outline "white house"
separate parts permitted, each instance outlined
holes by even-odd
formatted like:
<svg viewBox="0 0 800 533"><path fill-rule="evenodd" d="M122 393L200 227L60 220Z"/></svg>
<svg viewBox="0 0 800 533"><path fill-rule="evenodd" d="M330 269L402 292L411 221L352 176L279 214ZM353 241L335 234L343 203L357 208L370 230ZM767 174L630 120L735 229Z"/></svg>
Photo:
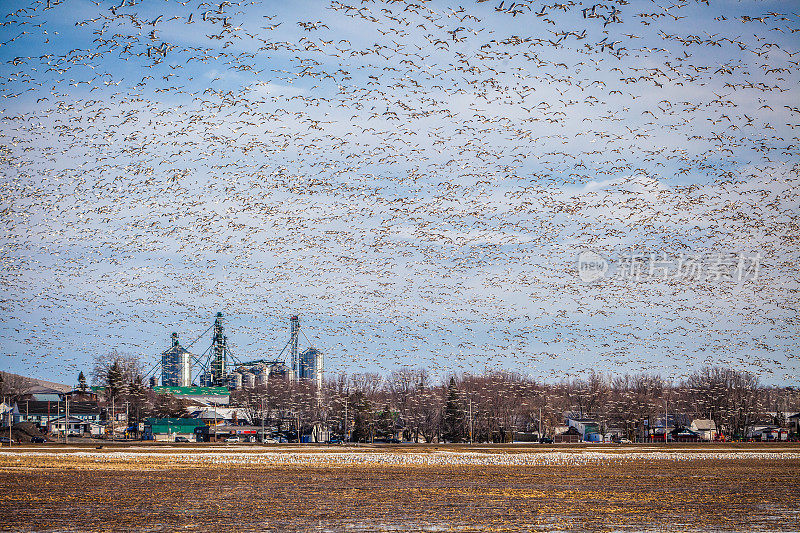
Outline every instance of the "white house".
<svg viewBox="0 0 800 533"><path fill-rule="evenodd" d="M717 437L717 430L715 422L710 419L694 419L691 424L689 429L700 435L703 440L712 441Z"/></svg>
<svg viewBox="0 0 800 533"><path fill-rule="evenodd" d="M90 423L78 418L70 416L68 420L63 416L48 422L48 432L60 435L67 433L70 436L80 436L91 431Z"/></svg>

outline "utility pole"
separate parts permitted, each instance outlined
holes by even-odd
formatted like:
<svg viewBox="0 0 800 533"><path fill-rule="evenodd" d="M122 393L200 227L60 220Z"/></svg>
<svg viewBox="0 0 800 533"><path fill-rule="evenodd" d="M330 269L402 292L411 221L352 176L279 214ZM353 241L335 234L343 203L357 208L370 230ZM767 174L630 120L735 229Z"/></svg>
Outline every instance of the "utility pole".
<svg viewBox="0 0 800 533"><path fill-rule="evenodd" d="M348 399L349 398L345 397L345 407L344 426L345 438L345 442L349 442L349 436L348 415Z"/></svg>
<svg viewBox="0 0 800 533"><path fill-rule="evenodd" d="M264 400L262 397L261 402L261 415L262 437L262 444L266 443L265 430L264 408Z"/></svg>
<svg viewBox="0 0 800 533"><path fill-rule="evenodd" d="M540 444L542 441L542 408L540 405L539 412L539 429L538 431Z"/></svg>
<svg viewBox="0 0 800 533"><path fill-rule="evenodd" d="M111 437L112 443L114 440L114 436L115 422L114 418L115 406L115 399L116 398L112 397L112 404L111 425Z"/></svg>
<svg viewBox="0 0 800 533"><path fill-rule="evenodd" d="M65 428L65 444L68 444L69 424L69 400L68 396L65 396L65 420L66 424Z"/></svg>
<svg viewBox="0 0 800 533"><path fill-rule="evenodd" d="M468 421L469 427L468 425L469 437L469 444L472 445L473 443L473 433L472 410L472 401L471 394L468 398Z"/></svg>

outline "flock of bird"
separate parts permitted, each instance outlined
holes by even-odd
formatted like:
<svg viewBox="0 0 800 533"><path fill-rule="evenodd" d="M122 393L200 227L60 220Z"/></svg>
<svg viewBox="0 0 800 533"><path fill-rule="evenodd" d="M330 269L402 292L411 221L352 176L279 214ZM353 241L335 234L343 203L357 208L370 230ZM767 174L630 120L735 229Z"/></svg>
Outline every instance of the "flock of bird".
<svg viewBox="0 0 800 533"><path fill-rule="evenodd" d="M422 365L437 373L503 367L555 380L590 368L611 372L659 371L676 377L701 364L722 364L757 372L780 384L797 375L798 166L800 14L762 10L762 4L679 0L611 0L602 3L480 0L456 6L436 1L338 1L300 5L253 1L12 1L0 12L0 148L2 205L2 366L55 378L85 368L95 352L114 348L154 358L168 342L169 333L203 331L218 310L231 317L231 338L240 353L260 357L285 343L287 315L299 312L333 368L354 372ZM577 254L587 248L617 262L631 252L710 260L716 254L760 254L762 268L751 279L605 279L585 285L576 273Z"/></svg>
<svg viewBox="0 0 800 533"><path fill-rule="evenodd" d="M753 460L790 460L800 458L800 453L783 449L774 451L738 451L732 452L687 450L684 446L671 451L658 450L636 451L597 451L577 450L573 451L499 452L484 448L479 452L459 450L427 450L423 452L407 451L402 453L356 449L344 451L313 451L283 448L279 451L254 451L252 447L233 446L216 452L203 449L203 453L176 451L161 453L137 451L115 451L100 453L81 451L44 451L39 453L14 451L8 452L11 457L55 457L89 465L98 463L115 464L122 463L127 464L201 466L226 465L273 466L326 466L331 467L354 466L507 466L518 467L541 466L566 466L613 465L644 460L658 460L678 463L701 460L731 461L735 462Z"/></svg>

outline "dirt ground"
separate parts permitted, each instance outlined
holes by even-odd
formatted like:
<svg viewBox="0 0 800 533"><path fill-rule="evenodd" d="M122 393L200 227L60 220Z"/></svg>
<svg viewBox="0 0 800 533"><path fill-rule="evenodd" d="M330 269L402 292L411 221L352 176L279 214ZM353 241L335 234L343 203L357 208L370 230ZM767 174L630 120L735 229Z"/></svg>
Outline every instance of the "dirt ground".
<svg viewBox="0 0 800 533"><path fill-rule="evenodd" d="M157 448L164 455L139 460L134 452L114 458L114 447L77 449L44 447L0 450L0 529L10 531L582 531L800 531L800 459L796 449L787 454L768 448L732 448L737 455L698 454L694 459L690 447L676 460L640 448L633 459L619 449L620 458L561 464L517 465L396 465L366 464L330 466L248 464L240 462L233 464L201 462L177 463L170 458L177 448ZM226 448L204 448L189 452L225 458ZM440 450L415 448L403 453L464 453L444 447ZM481 453L503 455L516 450L484 448ZM254 459L259 449L241 447L252 451Z"/></svg>

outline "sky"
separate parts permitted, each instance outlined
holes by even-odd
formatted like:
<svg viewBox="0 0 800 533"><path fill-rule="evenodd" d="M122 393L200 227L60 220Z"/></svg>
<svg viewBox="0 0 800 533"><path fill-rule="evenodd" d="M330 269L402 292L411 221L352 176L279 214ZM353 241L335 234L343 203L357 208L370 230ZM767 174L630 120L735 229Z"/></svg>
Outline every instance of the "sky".
<svg viewBox="0 0 800 533"><path fill-rule="evenodd" d="M149 367L169 345L173 330L188 345L223 311L231 348L241 360L276 356L289 338L289 316L299 314L305 342L325 352L326 372L387 372L402 367L427 367L436 378L455 372L511 370L544 380L584 377L591 371L615 374L649 372L677 381L704 365L721 365L757 373L765 384L798 385L798 75L800 19L792 2L623 1L602 3L512 2L211 2L160 0L4 2L0 42L0 162L1 278L0 368L69 384L99 356L113 350L139 355ZM212 341L209 334L191 348L200 354Z"/></svg>

